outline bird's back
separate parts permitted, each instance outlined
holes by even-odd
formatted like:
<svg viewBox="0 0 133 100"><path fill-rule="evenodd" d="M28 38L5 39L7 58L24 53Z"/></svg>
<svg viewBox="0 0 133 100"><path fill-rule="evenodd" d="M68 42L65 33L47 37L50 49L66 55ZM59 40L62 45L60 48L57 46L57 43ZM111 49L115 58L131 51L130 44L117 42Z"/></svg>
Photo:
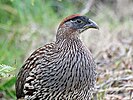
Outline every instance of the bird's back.
<svg viewBox="0 0 133 100"><path fill-rule="evenodd" d="M25 63L21 68L17 76L16 87L16 94L17 98L24 98L25 96L24 90L24 86L26 83L26 78L29 77L29 73L32 72L30 71L37 67L37 65L39 65L43 59L47 58L46 56L48 52L49 54L54 52L52 52L53 50L54 48L55 50L55 44L53 43L49 43L51 44L48 44L44 46L39 48L31 54L31 55L25 62ZM28 95L32 94L33 91L34 93L34 90L32 90L30 94ZM31 80L32 82L32 79ZM30 83L30 80L29 81Z"/></svg>

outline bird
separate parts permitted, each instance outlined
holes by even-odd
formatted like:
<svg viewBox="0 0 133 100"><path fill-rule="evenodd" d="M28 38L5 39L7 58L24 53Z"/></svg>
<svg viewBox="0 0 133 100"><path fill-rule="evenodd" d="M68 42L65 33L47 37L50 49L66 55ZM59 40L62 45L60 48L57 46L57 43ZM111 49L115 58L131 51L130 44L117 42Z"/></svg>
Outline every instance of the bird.
<svg viewBox="0 0 133 100"><path fill-rule="evenodd" d="M91 28L95 29L99 29L98 25L96 23L86 16L78 14L74 14L69 16L62 20L57 29L55 42L52 43L52 42L45 45L35 50L25 62L23 66L20 69L19 74L18 72L15 88L16 86L16 96L18 100L20 99L29 100L90 100L92 97L95 88L96 82L97 73L96 70L96 64L94 59L90 51L84 44L80 38L80 34L84 32L86 30Z"/></svg>

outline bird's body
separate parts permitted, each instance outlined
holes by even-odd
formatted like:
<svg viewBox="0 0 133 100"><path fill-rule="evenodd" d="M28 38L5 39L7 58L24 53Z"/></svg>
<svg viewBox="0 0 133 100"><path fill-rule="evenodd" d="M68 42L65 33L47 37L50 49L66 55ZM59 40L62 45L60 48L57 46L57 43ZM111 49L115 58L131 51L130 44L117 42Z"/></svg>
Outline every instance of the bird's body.
<svg viewBox="0 0 133 100"><path fill-rule="evenodd" d="M17 97L18 99L23 97L24 99L29 100L90 100L96 81L96 65L91 54L88 49L84 46L82 42L79 38L79 31L76 30L66 26L63 24L59 27L56 37L56 41L57 42L48 44L38 49L34 52L31 55L26 61L19 73L18 76L16 84L16 91ZM66 23L65 20L63 23Z"/></svg>

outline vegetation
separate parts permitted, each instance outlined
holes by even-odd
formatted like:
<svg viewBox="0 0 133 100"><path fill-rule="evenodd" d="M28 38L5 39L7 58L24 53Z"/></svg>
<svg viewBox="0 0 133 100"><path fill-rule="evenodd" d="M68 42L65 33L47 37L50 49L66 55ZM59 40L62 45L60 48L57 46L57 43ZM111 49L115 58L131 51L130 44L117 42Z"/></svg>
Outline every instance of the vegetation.
<svg viewBox="0 0 133 100"><path fill-rule="evenodd" d="M82 12L85 8L88 1L89 2L93 0L0 0L0 98L7 100L15 99L15 88L14 86L16 79L15 77L19 69L22 65L24 61L31 53L33 51L37 48L49 42L50 41L54 41L55 33L59 22L63 18L71 14L78 13ZM126 100L131 99L133 88L132 84L133 84L133 40L133 31L132 27L133 19L132 11L133 7L132 8L133 1L129 0L111 0L108 2L105 0L101 0L97 1L95 0L89 12L85 14L97 22L101 30L97 31L93 30L89 30L90 33L88 35L88 31L81 35L85 43L92 52L95 57L97 63L99 63L97 68L98 72L97 87L98 85L98 100L111 100L112 97L115 100ZM122 7L127 6L124 8Z"/></svg>

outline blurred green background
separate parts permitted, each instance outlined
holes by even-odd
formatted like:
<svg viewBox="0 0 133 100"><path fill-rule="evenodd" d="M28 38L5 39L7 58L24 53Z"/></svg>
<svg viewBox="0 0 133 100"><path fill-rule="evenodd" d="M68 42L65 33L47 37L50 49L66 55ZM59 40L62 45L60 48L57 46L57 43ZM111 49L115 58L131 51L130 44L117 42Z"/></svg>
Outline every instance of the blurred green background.
<svg viewBox="0 0 133 100"><path fill-rule="evenodd" d="M99 51L105 50L109 46L112 41L119 42L116 40L122 39L122 40L126 39L128 41L132 43L133 29L133 0L0 0L0 64L5 64L0 66L1 70L0 71L0 99L6 100L15 99L15 90L14 86L15 82L15 77L19 69L22 65L24 61L34 50L43 45L49 42L53 42L55 39L56 30L58 26L60 21L67 16L72 14L79 13L86 11L85 14L96 22L100 26L100 31L90 31L90 34L83 34L82 37L85 43L92 52L95 57ZM100 98L103 100L103 94L99 94ZM87 11L85 9L89 6L90 3L92 8L88 8Z"/></svg>

